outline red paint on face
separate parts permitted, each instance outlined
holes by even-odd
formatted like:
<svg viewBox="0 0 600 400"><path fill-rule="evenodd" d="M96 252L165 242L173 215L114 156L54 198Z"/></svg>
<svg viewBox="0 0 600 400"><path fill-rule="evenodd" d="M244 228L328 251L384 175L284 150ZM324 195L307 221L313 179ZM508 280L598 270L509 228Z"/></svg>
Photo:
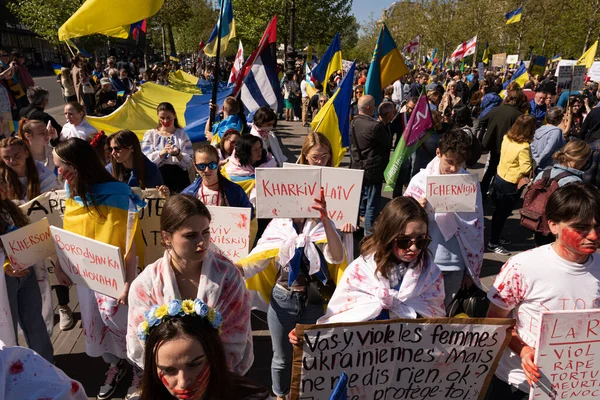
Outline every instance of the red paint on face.
<svg viewBox="0 0 600 400"><path fill-rule="evenodd" d="M24 371L23 362L22 364L21 360L17 360L10 365L9 372L12 375L16 375L21 373Z"/></svg>
<svg viewBox="0 0 600 400"><path fill-rule="evenodd" d="M162 372L158 374L163 384L169 391L172 394L179 399L188 400L192 400L201 398L207 390L210 379L210 367L208 363L206 363L195 379L192 384L185 389L177 389L171 386Z"/></svg>
<svg viewBox="0 0 600 400"><path fill-rule="evenodd" d="M598 247L598 234L593 230L585 234L583 234L569 227L564 227L560 234L561 244L565 251L574 252L585 254L594 254Z"/></svg>

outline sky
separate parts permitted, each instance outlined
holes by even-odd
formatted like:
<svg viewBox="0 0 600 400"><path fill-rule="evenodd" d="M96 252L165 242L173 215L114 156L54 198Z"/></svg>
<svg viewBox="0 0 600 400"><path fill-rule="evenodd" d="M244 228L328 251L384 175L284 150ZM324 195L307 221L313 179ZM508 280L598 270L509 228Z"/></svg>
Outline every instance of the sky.
<svg viewBox="0 0 600 400"><path fill-rule="evenodd" d="M353 0L352 10L356 18L359 23L363 22L368 21L370 14L374 13L375 20L381 18L381 13L383 9L388 7L392 4L394 0Z"/></svg>

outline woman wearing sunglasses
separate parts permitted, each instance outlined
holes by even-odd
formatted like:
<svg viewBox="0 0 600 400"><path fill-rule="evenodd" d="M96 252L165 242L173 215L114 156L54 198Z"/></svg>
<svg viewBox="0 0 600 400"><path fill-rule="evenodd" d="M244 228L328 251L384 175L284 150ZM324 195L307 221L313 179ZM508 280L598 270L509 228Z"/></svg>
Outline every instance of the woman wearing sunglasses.
<svg viewBox="0 0 600 400"><path fill-rule="evenodd" d="M445 306L448 307L460 289L470 289L473 285L482 288L479 278L481 268L483 263L484 247L484 220L481 193L478 182L476 183L477 191L476 207L474 212L460 212L436 213L427 202L425 197L427 176L454 174L469 174L464 168L465 161L470 153L471 139L469 133L461 129L456 129L442 136L436 150L436 156L428 165L412 178L404 195L417 199L427 212L429 217L429 233L432 239L429 249L433 255L433 260L443 273L445 293Z"/></svg>
<svg viewBox="0 0 600 400"><path fill-rule="evenodd" d="M131 187L138 187L142 189L158 188L164 185L163 178L158 167L143 154L139 140L136 134L129 130L122 130L108 137L108 146L111 162L105 167L118 181L126 183Z"/></svg>

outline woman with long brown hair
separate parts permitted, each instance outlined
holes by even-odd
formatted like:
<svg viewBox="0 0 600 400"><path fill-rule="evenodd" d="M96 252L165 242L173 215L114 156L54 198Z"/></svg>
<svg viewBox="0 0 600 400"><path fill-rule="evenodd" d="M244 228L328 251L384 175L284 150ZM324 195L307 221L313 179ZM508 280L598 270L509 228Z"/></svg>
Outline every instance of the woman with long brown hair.
<svg viewBox="0 0 600 400"><path fill-rule="evenodd" d="M136 134L129 130L122 130L112 135L108 139L108 147L111 158L111 162L105 167L118 181L126 183L131 187L140 187L141 189L161 187L164 184L162 176L158 167L143 154L139 140Z"/></svg>

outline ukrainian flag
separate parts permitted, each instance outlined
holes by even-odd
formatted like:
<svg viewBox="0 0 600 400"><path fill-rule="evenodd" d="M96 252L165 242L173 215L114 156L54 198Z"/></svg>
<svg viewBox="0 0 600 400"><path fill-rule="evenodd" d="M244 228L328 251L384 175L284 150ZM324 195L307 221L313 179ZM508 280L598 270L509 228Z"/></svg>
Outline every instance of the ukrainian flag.
<svg viewBox="0 0 600 400"><path fill-rule="evenodd" d="M211 91L206 94L193 94L179 91L167 86L163 86L148 82L141 85L140 90L128 98L122 106L110 115L102 117L87 117L88 122L99 130L103 130L108 135L126 128L136 133L141 140L144 134L148 130L156 128L158 122L156 108L162 101L169 101L174 107L180 124L193 142L200 142L206 140L204 132L205 124L209 117L209 109L208 105L211 98ZM217 103L222 104L225 98L231 94L232 89L225 87L219 90L217 97Z"/></svg>
<svg viewBox="0 0 600 400"><path fill-rule="evenodd" d="M486 42L486 46L482 57L482 61L484 64L488 64L489 62L489 58L490 54L489 45L487 41ZM482 79L482 77L479 78Z"/></svg>
<svg viewBox="0 0 600 400"><path fill-rule="evenodd" d="M340 36L338 32L322 57L318 65L313 68L312 75L313 80L322 84L324 89L326 88L326 84L333 73L339 70L342 70L342 58Z"/></svg>
<svg viewBox="0 0 600 400"><path fill-rule="evenodd" d="M522 18L523 5L517 9L513 11L509 12L505 14L506 24L510 24L518 22L520 22Z"/></svg>
<svg viewBox="0 0 600 400"><path fill-rule="evenodd" d="M68 231L74 233L115 246L119 247L124 261L134 242L135 243L139 266L144 266L144 253L145 249L138 217L138 211L147 205L144 201L134 194L129 186L119 181L93 185L94 200L98 206L98 211L91 207L92 211L85 208L79 195L71 199L69 185L66 186L67 196L65 206L63 228Z"/></svg>
<svg viewBox="0 0 600 400"><path fill-rule="evenodd" d="M410 72L387 27L384 22L381 28L368 73L365 88L365 93L374 97L376 106L382 101L382 91L389 85Z"/></svg>
<svg viewBox="0 0 600 400"><path fill-rule="evenodd" d="M223 23L223 26L221 30L221 52L225 51L228 45L229 40L236 37L236 32L235 21L233 13L232 0L223 0L224 2L220 11L220 19ZM217 48L217 37L219 34L219 22L218 20L204 48L204 52L207 56L214 57L216 56Z"/></svg>
<svg viewBox="0 0 600 400"><path fill-rule="evenodd" d="M92 58L92 55L80 47L71 40L69 39L66 40L67 45L75 49L76 51L76 53L80 53L82 55L86 58Z"/></svg>
<svg viewBox="0 0 600 400"><path fill-rule="evenodd" d="M434 48L434 49L430 57L427 57L426 66L428 69L433 67L433 63L435 62L435 58L437 53L437 48Z"/></svg>
<svg viewBox="0 0 600 400"><path fill-rule="evenodd" d="M343 79L338 89L325 105L321 109L313 119L311 125L311 129L315 132L321 133L327 137L331 144L333 156L332 164L335 168L339 165L346 151L346 147L350 145L349 135L350 123L350 105L352 97L353 82L356 62L354 62Z"/></svg>
<svg viewBox="0 0 600 400"><path fill-rule="evenodd" d="M551 58L551 61L552 63L561 61L562 59L562 53L560 53L556 55Z"/></svg>
<svg viewBox="0 0 600 400"><path fill-rule="evenodd" d="M51 64L51 66L56 75L60 75L61 73L62 66L59 64Z"/></svg>
<svg viewBox="0 0 600 400"><path fill-rule="evenodd" d="M180 60L174 52L171 52L169 56L169 60L175 62L179 62Z"/></svg>
<svg viewBox="0 0 600 400"><path fill-rule="evenodd" d="M157 13L163 5L164 0L127 0L126 4L121 0L87 0L82 5L58 30L58 34L59 40L63 41L71 38L85 36L93 34L101 34L125 39L129 37L130 29L130 25L150 17Z"/></svg>
<svg viewBox="0 0 600 400"><path fill-rule="evenodd" d="M506 95L506 90L509 84L513 82L518 83L521 89L528 80L529 76L525 65L522 61L520 65L515 72L511 79L503 84L503 90L500 95L503 99Z"/></svg>

